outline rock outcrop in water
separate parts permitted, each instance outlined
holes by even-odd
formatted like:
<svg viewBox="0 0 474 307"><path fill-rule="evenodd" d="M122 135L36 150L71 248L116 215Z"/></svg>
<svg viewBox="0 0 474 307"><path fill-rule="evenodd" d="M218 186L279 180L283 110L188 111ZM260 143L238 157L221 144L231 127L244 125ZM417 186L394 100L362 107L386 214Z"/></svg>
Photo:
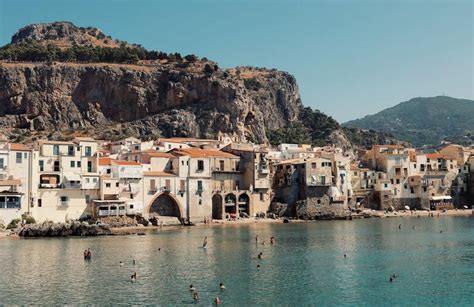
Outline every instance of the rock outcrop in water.
<svg viewBox="0 0 474 307"><path fill-rule="evenodd" d="M19 236L24 237L56 237L79 236L91 236L108 235L112 233L109 226L105 224L89 224L85 222L73 221L66 223L51 223L45 222L41 224L28 224L22 227L18 233Z"/></svg>

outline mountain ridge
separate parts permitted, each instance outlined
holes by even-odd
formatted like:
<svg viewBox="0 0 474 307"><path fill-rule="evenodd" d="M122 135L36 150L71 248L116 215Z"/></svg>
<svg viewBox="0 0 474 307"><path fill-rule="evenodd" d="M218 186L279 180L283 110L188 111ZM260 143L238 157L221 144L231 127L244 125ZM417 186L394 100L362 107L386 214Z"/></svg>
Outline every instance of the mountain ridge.
<svg viewBox="0 0 474 307"><path fill-rule="evenodd" d="M328 115L302 105L296 80L291 74L273 69L259 68L244 66L221 70L217 63L197 56L146 50L139 45L113 39L96 28L88 27L78 27L68 21L29 25L20 29L12 38L12 42L0 48L0 126L5 134L17 141L44 137L62 139L81 133L104 139L114 139L131 135L147 138L162 136L201 137L206 138L229 137L235 140L262 143L269 142L268 136L273 131L284 131L296 123L302 123L295 136L308 135L307 140L314 144L334 144L349 150L354 146L360 146L359 141L351 142L340 125ZM379 140L375 132L365 132L371 140ZM283 141L277 138L274 142Z"/></svg>
<svg viewBox="0 0 474 307"><path fill-rule="evenodd" d="M391 134L401 140L406 140L418 147L434 147L438 146L443 142L451 142L467 144L472 142L471 136L474 134L474 104L474 100L454 98L447 96L437 96L433 97L419 97L410 99L371 115L367 115L361 118L343 123L344 127L357 127L365 129L371 129L382 132Z"/></svg>

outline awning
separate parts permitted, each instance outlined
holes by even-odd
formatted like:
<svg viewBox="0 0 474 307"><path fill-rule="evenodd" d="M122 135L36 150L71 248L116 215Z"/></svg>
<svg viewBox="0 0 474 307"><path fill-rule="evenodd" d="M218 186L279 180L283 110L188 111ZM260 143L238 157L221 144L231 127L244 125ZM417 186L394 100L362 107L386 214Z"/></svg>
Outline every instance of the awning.
<svg viewBox="0 0 474 307"><path fill-rule="evenodd" d="M71 174L65 174L64 176L67 182L68 181L81 181L81 178L79 174L69 173Z"/></svg>
<svg viewBox="0 0 474 307"><path fill-rule="evenodd" d="M450 196L434 196L430 197L430 200L450 200L453 198Z"/></svg>

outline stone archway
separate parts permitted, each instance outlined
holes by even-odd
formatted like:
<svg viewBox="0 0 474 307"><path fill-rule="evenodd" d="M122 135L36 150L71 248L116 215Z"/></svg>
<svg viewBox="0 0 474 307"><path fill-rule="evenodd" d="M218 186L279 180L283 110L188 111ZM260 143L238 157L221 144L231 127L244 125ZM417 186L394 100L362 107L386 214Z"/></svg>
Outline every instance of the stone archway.
<svg viewBox="0 0 474 307"><path fill-rule="evenodd" d="M168 193L161 193L156 196L150 203L147 212L150 217L154 215L165 216L171 216L176 217L180 220L183 216L182 211L180 206L178 200Z"/></svg>
<svg viewBox="0 0 474 307"><path fill-rule="evenodd" d="M223 199L221 195L219 194L214 194L212 198L212 218L215 219L223 219Z"/></svg>
<svg viewBox="0 0 474 307"><path fill-rule="evenodd" d="M250 199L248 195L244 193L239 196L237 205L239 213L239 215L242 213L246 213L248 216L249 212L249 209Z"/></svg>
<svg viewBox="0 0 474 307"><path fill-rule="evenodd" d="M224 204L225 208L225 213L228 214L236 214L237 212L237 208L236 197L234 194L230 193L225 196L225 200Z"/></svg>

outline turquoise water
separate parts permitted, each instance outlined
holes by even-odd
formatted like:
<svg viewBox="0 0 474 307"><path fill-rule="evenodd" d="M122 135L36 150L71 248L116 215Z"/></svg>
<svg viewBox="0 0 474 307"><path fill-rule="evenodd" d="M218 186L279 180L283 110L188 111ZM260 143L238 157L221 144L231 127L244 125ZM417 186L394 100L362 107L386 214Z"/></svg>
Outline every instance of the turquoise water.
<svg viewBox="0 0 474 307"><path fill-rule="evenodd" d="M200 304L210 305L217 295L225 305L300 304L336 305L474 305L474 217L442 217L438 218L420 218L373 219L352 221L337 221L285 224L260 224L219 227L197 227L151 232L144 236L55 239L0 240L0 304L96 304L100 305L131 304L160 304L173 305L194 304L187 287L192 283L200 293ZM89 246L94 253L91 262L83 261L82 252ZM255 234L267 241L265 246L254 244ZM205 235L209 237L208 250L199 248ZM130 276L136 270L139 280L135 283L130 283ZM270 236L276 236L277 245L269 245ZM388 282L391 273L399 275L393 283ZM220 291L218 286L221 281L226 285L226 291ZM260 261L256 256L261 250L264 256ZM134 257L137 261L136 265L131 264ZM403 229L397 229L400 222Z"/></svg>

